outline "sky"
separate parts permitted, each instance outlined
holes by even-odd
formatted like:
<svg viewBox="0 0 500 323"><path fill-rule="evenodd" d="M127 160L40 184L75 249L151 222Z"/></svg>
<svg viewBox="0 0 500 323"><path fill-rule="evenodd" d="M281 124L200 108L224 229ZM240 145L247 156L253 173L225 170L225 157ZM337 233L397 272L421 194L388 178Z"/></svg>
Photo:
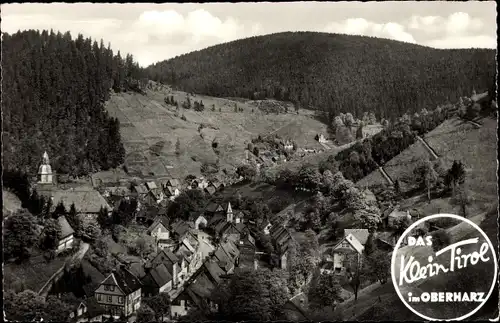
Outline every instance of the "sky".
<svg viewBox="0 0 500 323"><path fill-rule="evenodd" d="M1 5L1 28L3 32L14 33L19 30L36 29L51 29L63 32L70 31L74 38L80 33L98 40L103 39L106 44L110 43L114 51L120 50L122 54L129 53L143 66L218 44L247 37L287 31L312 31L373 36L439 48L496 48L496 3L492 1L472 1L464 2L442 1L423 2L403 1L387 2L352 2L210 3L155 4L139 3L116 4L82 3L29 3Z"/></svg>

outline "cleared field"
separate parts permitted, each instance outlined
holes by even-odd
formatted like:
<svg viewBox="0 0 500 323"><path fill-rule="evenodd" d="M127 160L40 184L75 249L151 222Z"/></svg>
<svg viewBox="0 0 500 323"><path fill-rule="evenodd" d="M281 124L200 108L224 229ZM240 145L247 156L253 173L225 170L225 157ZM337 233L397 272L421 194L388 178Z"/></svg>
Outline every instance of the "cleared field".
<svg viewBox="0 0 500 323"><path fill-rule="evenodd" d="M378 169L375 170L360 180L356 183L359 187L365 187L369 188L375 186L388 186L389 184L387 181Z"/></svg>
<svg viewBox="0 0 500 323"><path fill-rule="evenodd" d="M52 275L56 273L64 264L66 259L58 257L47 263L43 257L44 256L38 256L33 258L22 264L16 264L12 263L4 265L4 280L5 288L13 290L20 291L28 289L37 292L39 291Z"/></svg>
<svg viewBox="0 0 500 323"><path fill-rule="evenodd" d="M130 172L155 176L169 175L183 178L189 174L199 175L202 162L215 162L218 158L221 168L233 169L242 163L245 157L245 150L252 138L270 133L278 129L283 129L283 136L306 146L317 145L314 136L318 133L326 133L326 126L315 119L312 111L300 110L298 116L292 107L289 113L276 114L263 112L249 100L233 100L196 95L188 95L192 104L196 101L202 101L205 107L203 112L180 108L163 103L166 96L173 96L180 106L188 98L186 93L165 88L158 91L147 90L145 95L130 93L113 94L106 104L109 114L120 120L122 138L126 152L126 165ZM175 153L177 139L180 143L180 156ZM217 151L212 147L213 141L217 142ZM167 170L165 165L170 165L174 167ZM235 105L242 111L235 112ZM199 125L203 125L200 136ZM158 141L164 143L157 146Z"/></svg>
<svg viewBox="0 0 500 323"><path fill-rule="evenodd" d="M391 160L384 165L384 169L392 180L394 181L401 178L406 174L410 174L419 161L422 160L428 159L432 160L432 156L431 156L426 148L423 143L418 140L417 141L401 153Z"/></svg>
<svg viewBox="0 0 500 323"><path fill-rule="evenodd" d="M444 163L447 167L451 166L454 160L458 160L463 162L468 170L467 175L467 181L470 189L474 192L485 197L497 198L497 158L496 154L497 148L497 123L495 119L489 118L481 119L483 126L478 129L475 126L456 119L447 121L430 133L425 138L427 142L436 152L442 158Z"/></svg>

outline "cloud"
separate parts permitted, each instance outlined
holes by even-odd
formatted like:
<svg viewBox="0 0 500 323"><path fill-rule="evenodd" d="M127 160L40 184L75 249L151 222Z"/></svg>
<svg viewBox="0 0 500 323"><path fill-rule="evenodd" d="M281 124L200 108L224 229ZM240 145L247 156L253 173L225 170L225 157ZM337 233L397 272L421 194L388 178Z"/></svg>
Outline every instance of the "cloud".
<svg viewBox="0 0 500 323"><path fill-rule="evenodd" d="M408 28L410 29L423 31L429 33L436 33L441 32L450 35L458 35L476 33L482 29L484 25L481 19L471 17L468 13L460 12L454 12L447 17L435 16L412 16L409 20Z"/></svg>
<svg viewBox="0 0 500 323"><path fill-rule="evenodd" d="M463 48L497 48L497 40L495 37L484 35L479 35L477 36L471 36L449 37L440 39L436 39L429 41L424 44L431 47L445 49L454 48L458 49Z"/></svg>
<svg viewBox="0 0 500 323"><path fill-rule="evenodd" d="M373 36L373 37L386 38L411 43L416 43L416 42L412 34L408 32L404 26L398 23L393 22L383 23L377 23L369 21L363 18L352 18L344 20L343 22L330 22L324 29L325 32L337 33L354 35Z"/></svg>

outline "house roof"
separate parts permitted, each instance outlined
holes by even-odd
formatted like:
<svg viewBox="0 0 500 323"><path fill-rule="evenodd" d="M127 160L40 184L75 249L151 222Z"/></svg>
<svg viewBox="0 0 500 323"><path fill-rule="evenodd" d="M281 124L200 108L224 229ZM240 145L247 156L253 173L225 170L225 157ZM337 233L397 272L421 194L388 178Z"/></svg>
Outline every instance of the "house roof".
<svg viewBox="0 0 500 323"><path fill-rule="evenodd" d="M342 242L346 241L360 254L363 252L364 248L364 247L356 237L352 234L347 234L346 236L333 247L333 249L336 249Z"/></svg>
<svg viewBox="0 0 500 323"><path fill-rule="evenodd" d="M140 280L134 275L130 271L123 267L122 267L113 271L101 284L117 285L126 295L130 294L134 292L139 289L140 289L141 285Z"/></svg>
<svg viewBox="0 0 500 323"><path fill-rule="evenodd" d="M58 218L58 222L60 226L61 230L61 238L64 238L73 234L74 232L73 228L70 225L67 220L65 216L59 216Z"/></svg>
<svg viewBox="0 0 500 323"><path fill-rule="evenodd" d="M148 182L145 184L148 189L151 190L157 189L158 187L154 181L149 181L151 182Z"/></svg>
<svg viewBox="0 0 500 323"><path fill-rule="evenodd" d="M72 204L74 204L75 208L78 213L97 213L100 211L101 207L106 208L110 211L113 210L100 193L94 190L77 191L71 190L56 190L51 192L51 196L53 197L53 205L54 207L61 202L62 202L68 211Z"/></svg>
<svg viewBox="0 0 500 323"><path fill-rule="evenodd" d="M151 226L147 229L148 233L151 233L157 226L161 224L162 225L166 228L164 229L168 229L169 225L169 219L165 217L161 216L163 217L157 216Z"/></svg>
<svg viewBox="0 0 500 323"><path fill-rule="evenodd" d="M130 189L124 186L119 186L115 187L107 187L106 190L112 195L121 196L125 196L129 194L130 193Z"/></svg>
<svg viewBox="0 0 500 323"><path fill-rule="evenodd" d="M185 235L189 230L190 229L194 227L191 224L191 223L181 220L179 220L171 225L172 230L179 236L181 237Z"/></svg>
<svg viewBox="0 0 500 323"><path fill-rule="evenodd" d="M366 229L345 229L344 232L344 236L348 236L350 234L354 236L363 246L365 245L369 235L369 231Z"/></svg>
<svg viewBox="0 0 500 323"><path fill-rule="evenodd" d="M209 186L205 188L205 190L208 194L212 195L216 192L216 188L212 186Z"/></svg>
<svg viewBox="0 0 500 323"><path fill-rule="evenodd" d="M167 180L167 185L169 186L173 186L175 187L180 186L181 183L179 179L174 178Z"/></svg>
<svg viewBox="0 0 500 323"><path fill-rule="evenodd" d="M225 209L219 204L214 202L210 202L206 207L205 210L206 212L213 213L218 212L218 211L219 207L220 209L219 211L223 211Z"/></svg>
<svg viewBox="0 0 500 323"><path fill-rule="evenodd" d="M134 190L139 194L144 194L148 193L148 189L147 188L144 184L139 184L141 185L134 186Z"/></svg>
<svg viewBox="0 0 500 323"><path fill-rule="evenodd" d="M155 284L159 287L161 287L168 283L168 282L172 280L172 276L169 272L166 266L163 263L150 270L150 274Z"/></svg>
<svg viewBox="0 0 500 323"><path fill-rule="evenodd" d="M85 314L85 316L89 318L93 318L99 315L106 314L106 312L105 308L100 305L96 300L94 296L90 296L92 297L88 297L85 301L86 307L87 305L87 310Z"/></svg>
<svg viewBox="0 0 500 323"><path fill-rule="evenodd" d="M166 186L164 189L165 193L167 193L171 196L175 195L175 190L177 189L176 187Z"/></svg>
<svg viewBox="0 0 500 323"><path fill-rule="evenodd" d="M212 181L211 180L210 185L217 189L223 185L223 183L221 183L221 182L217 180L218 181Z"/></svg>

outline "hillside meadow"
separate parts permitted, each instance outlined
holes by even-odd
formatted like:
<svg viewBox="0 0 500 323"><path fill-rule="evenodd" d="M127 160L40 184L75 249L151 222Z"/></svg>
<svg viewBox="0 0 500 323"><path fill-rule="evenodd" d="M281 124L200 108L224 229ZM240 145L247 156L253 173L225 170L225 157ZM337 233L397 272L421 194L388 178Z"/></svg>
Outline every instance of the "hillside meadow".
<svg viewBox="0 0 500 323"><path fill-rule="evenodd" d="M159 91L147 89L144 95L136 93L126 93L112 94L110 99L106 103L106 108L110 115L120 120L122 140L126 151L125 164L130 175L159 177L168 176L183 178L189 174L196 175L200 173L200 167L204 162L213 163L219 161L221 169L232 169L244 163L248 144L256 136L277 132L283 137L297 142L299 146L318 148L314 136L318 133L326 133L326 125L315 119L311 111L299 109L298 115L292 108L288 113L267 113L258 108L252 101L244 100L237 101L228 99L189 94L189 101L203 102L205 108L202 112L183 108L182 103L187 100L188 93L165 88ZM179 110L173 105L164 103L165 96L172 96L179 104ZM179 139L179 155L176 154L176 143ZM239 111L235 113L235 105Z"/></svg>

